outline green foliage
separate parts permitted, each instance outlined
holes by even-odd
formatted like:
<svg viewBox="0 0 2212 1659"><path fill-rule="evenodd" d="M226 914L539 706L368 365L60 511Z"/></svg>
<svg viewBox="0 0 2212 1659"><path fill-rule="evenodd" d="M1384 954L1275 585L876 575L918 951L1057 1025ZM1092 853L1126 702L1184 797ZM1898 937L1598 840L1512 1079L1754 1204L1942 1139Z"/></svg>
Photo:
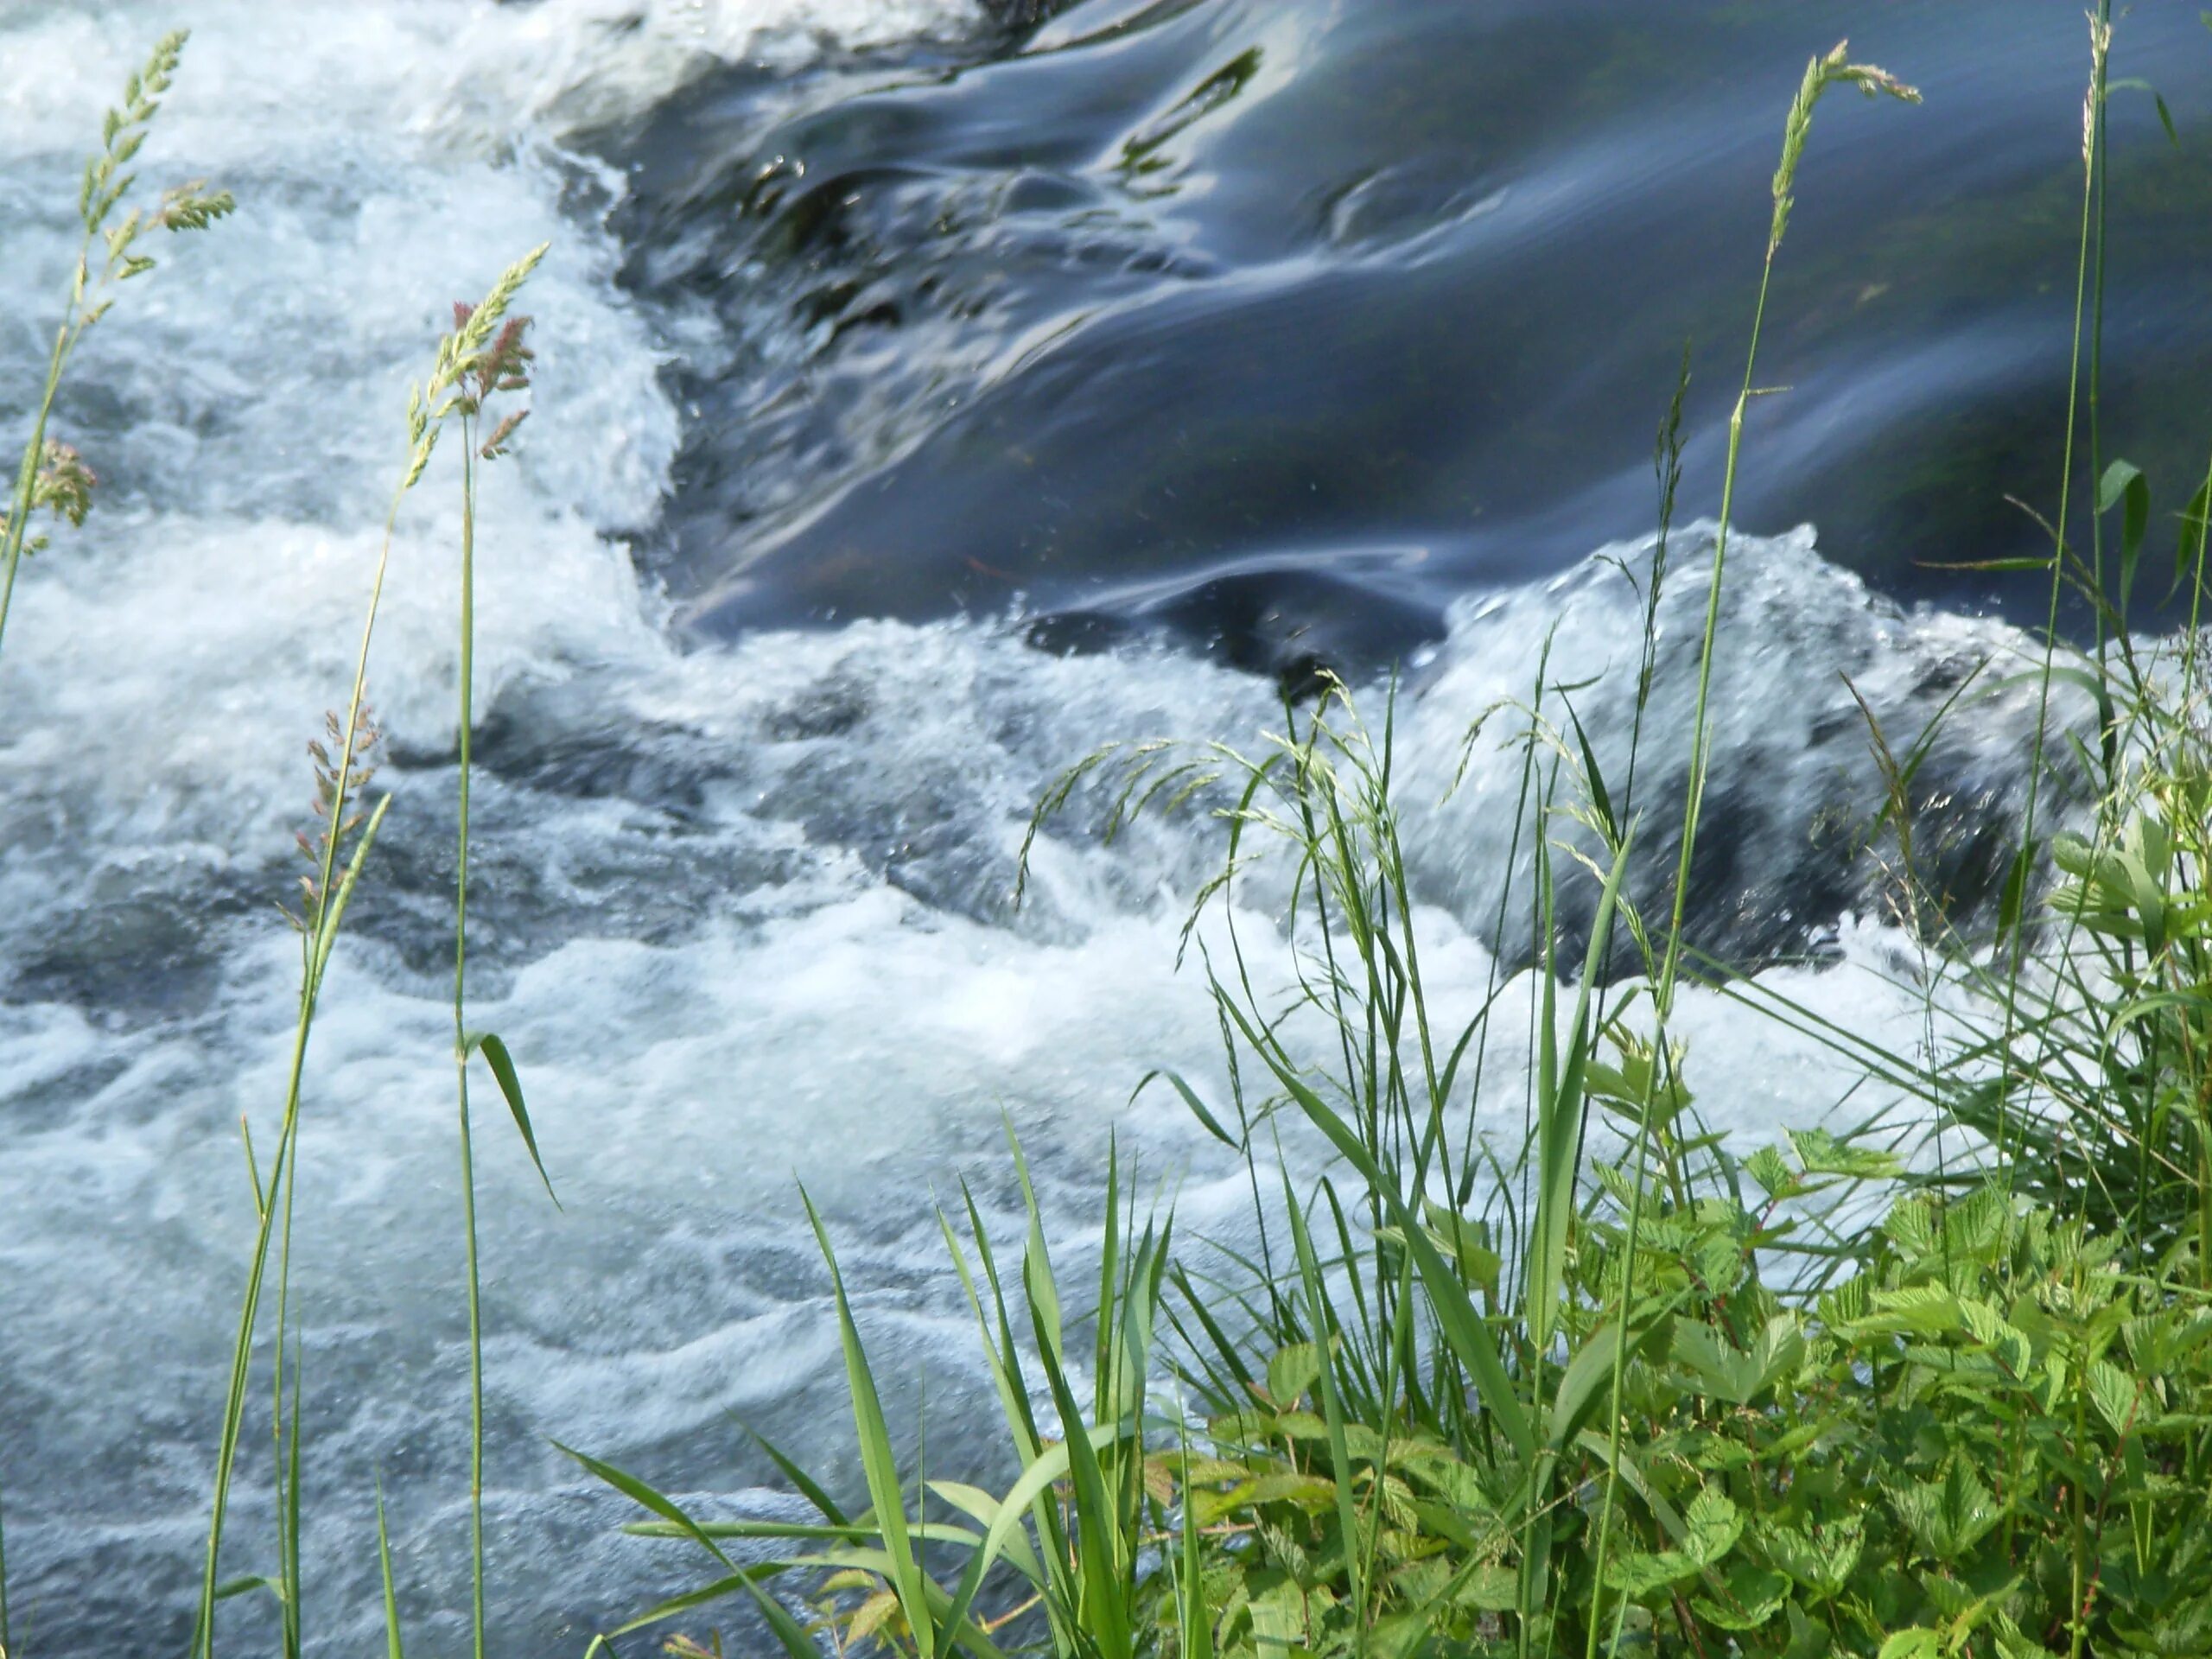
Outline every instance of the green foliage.
<svg viewBox="0 0 2212 1659"><path fill-rule="evenodd" d="M1336 686L1256 757L1154 743L1101 749L1047 793L1031 836L1081 791L1107 791L1113 829L1137 812L1212 803L1226 830L1224 868L1197 903L1224 902L1226 930L1200 949L1229 1051L1227 1103L1168 1078L1205 1131L1249 1160L1260 1249L1199 1280L1181 1263L1099 1294L1102 1333L1141 1310L1172 1335L1154 1358L1175 1409L1077 1412L1062 1377L1061 1306L1033 1200L1021 1284L1061 1438L1045 1437L981 1218L968 1215L991 1296L976 1306L1023 1478L1004 1499L933 1484L988 1535L891 1510L898 1481L870 1467L871 1513L849 1526L810 1483L829 1528L732 1528L754 1538L833 1533L861 1553L791 1549L773 1556L833 1645L1199 1659L1626 1653L1918 1659L2194 1654L2212 1637L2212 1134L2208 1134L2212 756L2200 731L2196 632L2163 662L2139 652L2124 626L2151 515L2148 481L2124 461L2102 470L2097 508L2121 512L2116 588L2054 531L2052 581L2075 581L2101 618L2095 650L2069 664L2051 632L2031 778L2096 781L2083 833L2051 840L2044 920L2027 904L2040 855L2032 802L1995 940L1964 938L1913 868L1914 787L1936 728L1895 749L1866 711L1888 798L1869 807L1897 842L1898 918L1970 1001L1952 1050L1891 1055L1769 997L1763 1005L1979 1139L1973 1156L1920 1172L1866 1128L1808 1125L1755 1150L1733 1147L1698 1119L1691 1054L1669 1027L1708 749L1707 711L1728 523L1764 292L1730 433L1671 913L1656 926L1627 898L1649 637L1625 788L1611 790L1565 692L1540 676L1516 733L1534 874L1532 1056L1522 1149L1510 1161L1472 1141L1466 1090L1480 1090L1500 985L1456 1033L1431 1018L1400 840L1389 722L1371 732ZM1269 839L1295 874L1282 925L1294 989L1263 1002L1227 903ZM1812 63L1788 119L1767 262L1780 245L1814 104L1830 84L1913 97L1838 50ZM1033 1597L969 1631L942 1614L907 1541L927 1534L961 1562L955 1617L1004 1563ZM2089 274L2110 26L2100 11L2086 123L2082 308L2101 307ZM2202 592L2212 465L2185 517L2176 575ZM1301 1190L1274 1133L1287 1117L1316 1130L1334 1163ZM2071 680L2093 693L2094 729L2059 730L2051 690ZM1662 526L1672 518L1675 416L1659 442ZM1643 984L1605 985L1623 935ZM1567 907L1595 919L1572 942L1559 919ZM839 1287L849 1364L859 1341Z"/></svg>

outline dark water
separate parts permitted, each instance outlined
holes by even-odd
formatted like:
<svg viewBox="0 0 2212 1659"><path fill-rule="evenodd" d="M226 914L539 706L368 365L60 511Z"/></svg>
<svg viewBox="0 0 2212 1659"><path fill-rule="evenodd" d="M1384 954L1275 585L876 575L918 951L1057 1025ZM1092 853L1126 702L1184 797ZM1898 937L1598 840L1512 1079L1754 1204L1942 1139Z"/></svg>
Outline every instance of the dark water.
<svg viewBox="0 0 2212 1659"><path fill-rule="evenodd" d="M637 292L711 308L738 342L730 359L676 371L691 421L652 555L707 632L855 615L1079 612L1050 638L1089 640L1152 617L1265 661L1300 628L1330 651L1373 658L1425 632L1450 594L1548 573L1653 522L1650 441L1688 349L1685 511L1711 512L1756 292L1780 124L1808 53L1839 39L1923 90L1917 109L1831 92L1821 110L1771 297L1758 379L1788 391L1753 405L1739 517L1755 531L1817 522L1825 555L1897 597L2041 617L2041 584L1933 567L2038 553L2044 534L2007 495L2056 512L2080 219L2087 29L2073 4L1479 4L1457 0L1095 3L917 65L890 60L763 129L760 79L736 68L692 90L613 144L636 182L621 224ZM2145 467L2176 507L2202 473L2212 167L2202 143L2212 44L2193 7L2140 6L2121 28L2111 75L2154 80L2183 136L2171 145L2145 92L2114 94L2101 446Z"/></svg>

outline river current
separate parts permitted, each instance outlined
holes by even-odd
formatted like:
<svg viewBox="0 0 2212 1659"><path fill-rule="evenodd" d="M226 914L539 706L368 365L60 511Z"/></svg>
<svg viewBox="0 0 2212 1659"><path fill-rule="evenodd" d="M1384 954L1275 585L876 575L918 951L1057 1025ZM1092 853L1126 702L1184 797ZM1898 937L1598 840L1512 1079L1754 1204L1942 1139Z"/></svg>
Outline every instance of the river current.
<svg viewBox="0 0 2212 1659"><path fill-rule="evenodd" d="M1454 792L1470 725L1525 696L1548 649L1601 759L1624 760L1656 515L1651 439L1688 344L1682 527L1648 721L1687 730L1705 533L1768 214L1768 175L1804 57L1847 32L1921 107L1822 105L1774 294L1725 594L1710 846L1693 896L1700 943L1859 1034L1910 1046L1923 1020L1878 870L1853 850L1880 798L1853 686L1891 730L1914 734L1986 660L2028 652L2039 588L1943 567L2035 552L2065 411L2086 35L2076 6L2022 3L1751 6L1503 0L151 0L0 5L0 390L16 411L35 393L99 111L162 29L196 32L145 153L149 177L207 175L239 212L163 256L92 335L56 414L102 479L99 505L26 569L0 658L0 1497L17 1649L172 1656L184 1647L252 1207L238 1123L271 1141L294 1013L297 946L276 905L310 797L305 743L343 693L385 501L402 456L406 390L454 300L528 247L551 247L526 306L538 382L518 455L487 470L479 596L474 1015L520 1063L562 1209L480 1103L495 1650L579 1652L591 1632L688 1585L556 1439L728 1512L783 1501L733 1419L852 1473L826 1283L797 1196L803 1181L842 1249L895 1415L930 1408L933 1466L983 1459L967 1327L931 1215L965 1176L995 1217L1012 1214L1007 1125L1069 1249L1095 1226L1109 1136L1178 1198L1187 1231L1233 1228L1235 1167L1169 1094L1130 1091L1157 1066L1223 1088L1218 1030L1196 972L1175 970L1185 906L1223 854L1202 812L1103 836L1088 796L1041 842L1018 911L1013 880L1029 810L1053 777L1117 739L1220 739L1251 749L1325 665L1367 689L1393 670L1425 965L1446 1009L1484 995L1500 892L1526 880L1510 832L1519 761L1479 744ZM447 998L457 523L454 480L434 472L402 520L372 677L396 792L315 1036L301 1144L308 1624L318 1651L379 1643L372 1496L389 1501L403 1601L424 1651L466 1637L465 1326ZM2150 473L2175 507L2201 467L2212 41L2191 6L2142 4L2121 22L2104 450ZM1965 904L1984 897L2024 790L2033 689L1982 674L1929 752L1926 844ZM1748 1133L1837 1104L1847 1078L1717 995L1688 999L1692 1068L1715 1122ZM270 1533L265 1416L251 1421L228 1567L262 1570ZM1495 1059L1478 1125L1520 1122L1519 1069ZM1649 798L1679 798L1686 755L1653 751Z"/></svg>

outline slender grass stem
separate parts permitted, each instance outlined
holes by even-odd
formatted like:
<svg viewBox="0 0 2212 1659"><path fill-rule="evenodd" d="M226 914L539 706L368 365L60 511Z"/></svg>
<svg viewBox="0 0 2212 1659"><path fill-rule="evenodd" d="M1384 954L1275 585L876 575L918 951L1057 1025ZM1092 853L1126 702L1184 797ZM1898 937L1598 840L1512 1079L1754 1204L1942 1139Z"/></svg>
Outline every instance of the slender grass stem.
<svg viewBox="0 0 2212 1659"><path fill-rule="evenodd" d="M481 1291L468 1083L469 1047L466 1026L467 934L473 725L475 482L474 422L464 410L461 416L462 483L459 619L458 716L458 823L456 858L454 1015L460 1171L466 1244L470 1402L470 1501L473 1652L481 1659L486 1647L486 1565L482 1506L484 1453Z"/></svg>
<svg viewBox="0 0 2212 1659"><path fill-rule="evenodd" d="M66 322L58 328L32 429L22 458L0 550L0 639L3 640L20 561L23 553L32 513L39 465L45 451L47 431L62 376L80 331ZM89 256L92 234L88 233L78 264L80 274ZM72 302L73 318L79 308Z"/></svg>
<svg viewBox="0 0 2212 1659"><path fill-rule="evenodd" d="M2011 955L2002 979L2003 1026L1996 1056L2002 1072L1995 1129L1999 1147L2006 1144L2015 1040L2019 1023L2018 994L2026 964L2025 906L2035 860L2036 830L2048 747L2061 598L2063 594L2066 530L2070 505L2085 324L2090 293L2091 255L2097 175L2103 151L2106 58L2109 31L2110 0L2099 0L2092 29L2092 70L2082 118L2083 188L2077 254L2066 415L2062 447L2057 512L2038 683L2037 715L2030 751L2019 850L2007 884ZM2011 1160L2001 1160L2010 1179Z"/></svg>
<svg viewBox="0 0 2212 1659"><path fill-rule="evenodd" d="M202 230L234 210L231 195L195 183L173 188L153 207L119 212L137 178L125 169L137 152L177 70L188 35L180 29L161 38L142 68L129 78L121 104L107 111L101 148L87 163L79 212L84 232L76 256L67 308L56 331L32 428L21 459L4 526L0 526L0 639L3 639L21 560L35 546L29 537L32 514L42 504L80 524L91 501L92 475L76 469L71 478L47 477L48 427L64 374L79 341L114 302L118 286L149 271L156 262L143 252L140 236L149 228L176 232Z"/></svg>
<svg viewBox="0 0 2212 1659"><path fill-rule="evenodd" d="M390 801L380 800L356 842L353 861L334 890L363 724L368 664L390 563L399 505L412 481L411 478L396 492L386 520L362 628L330 801L329 830L320 851L315 896L304 917L302 976L280 1128L243 1297L220 1432L209 1530L193 1649L199 1659L212 1656L220 1550L245 1408L255 1334L281 1190L287 1189L296 1154L306 1059L323 980L353 881Z"/></svg>

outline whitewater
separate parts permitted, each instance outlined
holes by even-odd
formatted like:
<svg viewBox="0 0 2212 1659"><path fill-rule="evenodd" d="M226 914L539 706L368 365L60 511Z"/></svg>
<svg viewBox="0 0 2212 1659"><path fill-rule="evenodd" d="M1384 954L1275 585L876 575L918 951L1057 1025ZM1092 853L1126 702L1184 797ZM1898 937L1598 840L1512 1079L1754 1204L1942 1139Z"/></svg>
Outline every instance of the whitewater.
<svg viewBox="0 0 2212 1659"><path fill-rule="evenodd" d="M296 875L292 833L308 821L306 743L343 695L385 506L404 447L403 410L450 303L539 241L552 249L530 289L537 385L518 459L489 469L479 550L476 1021L505 1037L522 1067L557 1211L504 1126L486 1123L480 1154L495 1646L502 1654L580 1650L591 1633L689 1584L668 1547L620 1537L626 1506L582 1478L556 1440L639 1470L717 1513L781 1501L758 1490L741 1419L835 1475L850 1471L827 1285L798 1206L804 1182L839 1243L896 1419L918 1412L929 1376L932 1461L958 1462L960 1398L975 1385L931 1207L966 1180L1003 1220L1014 1210L1004 1133L1021 1139L1057 1233L1077 1249L1096 1224L1109 1136L1176 1199L1191 1231L1234 1228L1237 1169L1168 1093L1131 1092L1147 1071L1225 1092L1219 1031L1201 978L1175 967L1189 897L1219 863L1222 827L1202 809L1150 821L1108 845L1095 798L1046 832L1024 905L1011 895L1030 812L1065 767L1116 740L1180 738L1257 750L1283 722L1275 685L1167 639L1064 657L1037 649L1017 597L1002 612L931 621L856 620L711 636L688 626L683 601L637 553L669 489L687 417L667 371L713 355L725 324L702 308L642 302L621 280L627 186L582 140L734 62L788 78L791 101L874 73L868 54L984 24L963 0L200 3L184 72L141 162L149 177L205 176L234 191L238 216L164 260L99 327L64 419L103 479L92 519L28 567L0 660L0 1490L15 1625L24 1652L172 1653L183 1646L252 1211L241 1119L266 1147L279 1109L293 1019L297 944L276 910ZM453 1153L447 905L454 785L457 487L435 473L403 515L369 683L391 752L390 818L323 995L301 1139L298 1255L311 1628L318 1652L366 1652L379 1643L373 1503L381 1482L413 1641L456 1649L466 1630L466 1326ZM1716 947L1794 959L1759 980L1846 1028L1909 1050L1927 1030L1910 952L1854 860L1850 823L1879 798L1853 690L1914 734L1984 662L2032 656L2004 625L1873 595L1822 557L1808 529L1738 543L1723 613L1725 649L1703 927ZM1639 651L1643 607L1624 570L1648 569L1649 542L1595 549L1565 572L1454 600L1396 692L1402 790L1433 996L1464 1019L1498 967L1484 946L1511 863L1519 755L1468 731L1487 709L1528 698L1546 652L1590 688L1577 695L1602 760L1621 760ZM101 109L176 8L144 0L0 16L0 378L29 385L71 257L75 170ZM1844 1090L1808 1042L1711 992L1685 996L1700 1106L1745 1135L1817 1119ZM1928 762L1929 779L1955 803L1957 870L1971 876L2019 810L2036 694L2003 673ZM1651 729L1680 734L1694 689L1705 531L1678 531L1662 612ZM270 1535L266 1404L257 1401L234 1521L233 1572ZM1495 1055L1478 1127L1510 1136L1523 1112L1524 1068ZM1686 757L1658 756L1647 798L1675 798ZM1243 919L1250 939L1271 930L1263 883Z"/></svg>

